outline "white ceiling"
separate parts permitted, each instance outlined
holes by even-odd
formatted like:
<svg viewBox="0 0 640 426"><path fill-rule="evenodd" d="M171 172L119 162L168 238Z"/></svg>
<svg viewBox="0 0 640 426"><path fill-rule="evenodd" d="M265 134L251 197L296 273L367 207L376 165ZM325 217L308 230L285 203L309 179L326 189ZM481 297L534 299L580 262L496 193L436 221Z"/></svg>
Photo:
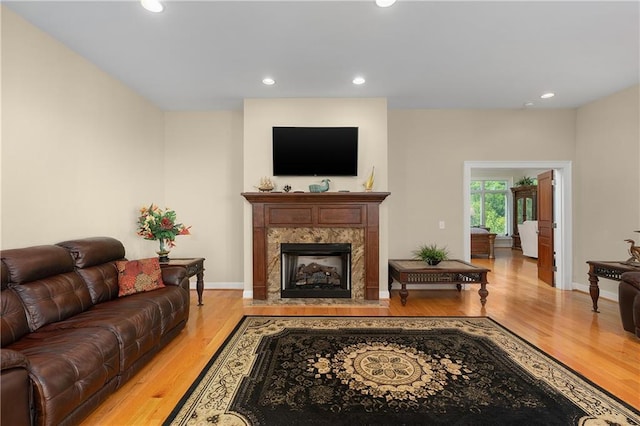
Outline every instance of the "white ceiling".
<svg viewBox="0 0 640 426"><path fill-rule="evenodd" d="M574 108L640 82L640 1L528 1L398 1L392 8L377 8L373 1L262 1L165 1L165 12L151 15L135 1L19 1L2 3L92 62L164 110L241 109L243 98L329 97L387 97L389 108L522 108L525 102L534 101L534 108ZM357 75L365 76L367 83L357 87L350 82ZM267 75L278 81L275 86L264 86L260 81ZM539 97L544 91L555 91L556 97L543 101Z"/></svg>

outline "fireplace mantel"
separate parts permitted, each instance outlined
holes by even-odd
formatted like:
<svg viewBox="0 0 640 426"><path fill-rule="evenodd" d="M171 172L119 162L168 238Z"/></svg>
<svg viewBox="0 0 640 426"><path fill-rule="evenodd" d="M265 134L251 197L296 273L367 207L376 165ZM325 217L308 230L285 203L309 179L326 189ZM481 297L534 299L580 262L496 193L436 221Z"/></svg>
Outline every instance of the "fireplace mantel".
<svg viewBox="0 0 640 426"><path fill-rule="evenodd" d="M322 192L318 193L306 192L291 192L287 193L281 192L246 192L241 194L245 198L252 203L331 203L335 202L344 203L381 203L391 193L387 192Z"/></svg>
<svg viewBox="0 0 640 426"><path fill-rule="evenodd" d="M365 247L364 251L365 273L365 300L375 300L379 299L379 204L391 193L385 192L362 192L282 193L247 192L240 194L252 204L253 252L253 298L259 300L267 299L267 230L274 227L289 228L303 227L316 228L364 228Z"/></svg>

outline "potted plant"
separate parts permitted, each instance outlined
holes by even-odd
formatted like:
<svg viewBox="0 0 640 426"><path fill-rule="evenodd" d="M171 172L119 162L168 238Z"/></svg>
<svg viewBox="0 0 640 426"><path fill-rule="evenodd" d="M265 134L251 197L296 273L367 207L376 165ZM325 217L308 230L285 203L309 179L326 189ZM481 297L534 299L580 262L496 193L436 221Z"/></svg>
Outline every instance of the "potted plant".
<svg viewBox="0 0 640 426"><path fill-rule="evenodd" d="M421 246L413 252L415 258L426 262L427 263L432 266L436 265L442 261L448 259L448 251L446 247L438 247L437 244L426 244Z"/></svg>
<svg viewBox="0 0 640 426"><path fill-rule="evenodd" d="M521 179L515 182L515 186L529 186L536 185L536 183L534 179L530 177L522 177Z"/></svg>

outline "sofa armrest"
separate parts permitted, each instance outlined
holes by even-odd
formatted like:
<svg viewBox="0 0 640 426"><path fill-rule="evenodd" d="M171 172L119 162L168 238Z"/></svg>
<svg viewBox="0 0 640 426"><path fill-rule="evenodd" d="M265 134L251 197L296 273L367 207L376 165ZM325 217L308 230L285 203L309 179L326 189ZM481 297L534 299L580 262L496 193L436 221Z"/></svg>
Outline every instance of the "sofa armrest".
<svg viewBox="0 0 640 426"><path fill-rule="evenodd" d="M20 352L9 349L4 348L0 348L0 370L4 371L5 370L15 368L22 368L27 369L29 365L28 358Z"/></svg>
<svg viewBox="0 0 640 426"><path fill-rule="evenodd" d="M626 272L621 275L621 281L622 281L626 282L640 291L640 272L634 272L636 271L632 272Z"/></svg>
<svg viewBox="0 0 640 426"><path fill-rule="evenodd" d="M167 267L162 267L162 278L165 285L169 285L180 286L189 291L189 279L187 276L187 272L185 268L180 266L171 266Z"/></svg>
<svg viewBox="0 0 640 426"><path fill-rule="evenodd" d="M0 387L0 404L3 408L0 412L0 424L8 425L27 426L32 425L32 389L28 371L29 361L22 353L8 349L0 349L0 380L2 384Z"/></svg>

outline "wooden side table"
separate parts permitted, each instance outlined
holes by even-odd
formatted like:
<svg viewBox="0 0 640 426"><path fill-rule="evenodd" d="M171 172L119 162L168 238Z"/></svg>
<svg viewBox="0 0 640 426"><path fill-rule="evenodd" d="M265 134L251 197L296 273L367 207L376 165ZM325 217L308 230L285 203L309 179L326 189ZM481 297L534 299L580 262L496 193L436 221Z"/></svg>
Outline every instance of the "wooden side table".
<svg viewBox="0 0 640 426"><path fill-rule="evenodd" d="M188 277L198 276L196 286L198 297L198 304L199 306L203 305L202 300L204 285L203 277L204 275L204 258L170 258L168 262L161 262L159 267L179 266L185 268Z"/></svg>
<svg viewBox="0 0 640 426"><path fill-rule="evenodd" d="M640 267L633 266L620 261L587 261L589 268L589 273L588 271L590 285L589 289L593 304L592 311L598 313L599 285L599 277L619 281L623 272L640 271Z"/></svg>

